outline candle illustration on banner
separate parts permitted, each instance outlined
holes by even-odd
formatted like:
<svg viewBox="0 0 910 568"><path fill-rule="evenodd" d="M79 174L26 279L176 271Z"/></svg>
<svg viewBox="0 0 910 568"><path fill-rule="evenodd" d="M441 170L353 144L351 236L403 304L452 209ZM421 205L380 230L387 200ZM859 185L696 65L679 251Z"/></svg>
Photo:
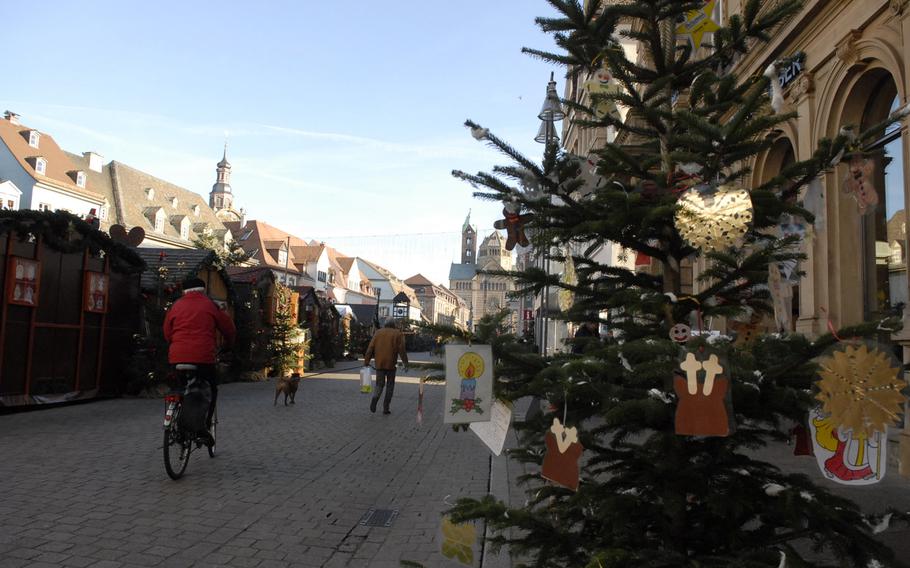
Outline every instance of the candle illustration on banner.
<svg viewBox="0 0 910 568"><path fill-rule="evenodd" d="M468 411L472 411L475 407L477 381L477 377L484 372L484 364L482 358L475 353L465 353L459 360L458 365L459 374L461 378L460 393L460 399L463 408Z"/></svg>
<svg viewBox="0 0 910 568"><path fill-rule="evenodd" d="M492 398L492 348L488 345L447 345L445 358L446 364L446 395L448 411L445 416L445 423L459 423L489 421Z"/></svg>

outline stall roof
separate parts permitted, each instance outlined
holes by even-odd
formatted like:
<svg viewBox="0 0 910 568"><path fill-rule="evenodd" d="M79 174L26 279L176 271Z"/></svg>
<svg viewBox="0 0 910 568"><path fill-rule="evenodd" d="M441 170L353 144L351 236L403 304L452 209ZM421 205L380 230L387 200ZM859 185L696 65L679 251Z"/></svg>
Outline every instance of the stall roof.
<svg viewBox="0 0 910 568"><path fill-rule="evenodd" d="M211 264L215 256L215 252L207 249L174 249L152 248L139 248L135 250L148 266L141 276L141 289L146 290L153 290L157 288L159 280L159 268L167 268L167 280L180 283L189 276L198 273L202 268Z"/></svg>

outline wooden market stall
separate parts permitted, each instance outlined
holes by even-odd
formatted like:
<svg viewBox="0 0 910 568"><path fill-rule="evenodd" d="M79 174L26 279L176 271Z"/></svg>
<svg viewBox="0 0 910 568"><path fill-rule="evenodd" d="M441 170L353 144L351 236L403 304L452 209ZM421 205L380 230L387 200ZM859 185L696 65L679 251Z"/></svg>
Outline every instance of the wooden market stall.
<svg viewBox="0 0 910 568"><path fill-rule="evenodd" d="M137 314L131 308L139 298L139 277L145 265L132 248L114 240L68 212L0 211L0 285L3 289L0 310L0 406L16 406L62 402L122 393L132 334L137 327Z"/></svg>

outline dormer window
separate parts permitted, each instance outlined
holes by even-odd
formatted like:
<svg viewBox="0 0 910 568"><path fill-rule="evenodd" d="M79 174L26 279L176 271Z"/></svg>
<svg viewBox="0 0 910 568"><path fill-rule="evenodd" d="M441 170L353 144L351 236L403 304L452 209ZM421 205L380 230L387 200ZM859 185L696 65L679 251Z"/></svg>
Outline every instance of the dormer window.
<svg viewBox="0 0 910 568"><path fill-rule="evenodd" d="M34 148L39 148L40 140L40 133L35 130L30 130L29 135L28 141L30 146Z"/></svg>
<svg viewBox="0 0 910 568"><path fill-rule="evenodd" d="M153 188L146 188L145 192L147 197L147 200L152 201L154 198L155 193Z"/></svg>
<svg viewBox="0 0 910 568"><path fill-rule="evenodd" d="M45 175L46 173L47 161L42 157L36 157L35 160L35 170L38 174Z"/></svg>
<svg viewBox="0 0 910 568"><path fill-rule="evenodd" d="M161 233L164 231L165 217L163 211L159 210L155 215L155 231Z"/></svg>
<svg viewBox="0 0 910 568"><path fill-rule="evenodd" d="M175 196L174 196L170 198L170 203L173 208L176 208L178 204L178 198Z"/></svg>
<svg viewBox="0 0 910 568"><path fill-rule="evenodd" d="M78 187L84 188L86 184L86 176L84 172L80 170L76 170L68 172L69 177L75 182Z"/></svg>
<svg viewBox="0 0 910 568"><path fill-rule="evenodd" d="M200 208L198 204L196 206L195 204L192 208L193 215L198 217L200 213Z"/></svg>
<svg viewBox="0 0 910 568"><path fill-rule="evenodd" d="M278 253L278 260L279 264L284 265L286 265L288 261L288 254L287 250L281 249Z"/></svg>
<svg viewBox="0 0 910 568"><path fill-rule="evenodd" d="M187 240L189 235L189 223L187 219L182 219L180 226L180 235L181 239Z"/></svg>

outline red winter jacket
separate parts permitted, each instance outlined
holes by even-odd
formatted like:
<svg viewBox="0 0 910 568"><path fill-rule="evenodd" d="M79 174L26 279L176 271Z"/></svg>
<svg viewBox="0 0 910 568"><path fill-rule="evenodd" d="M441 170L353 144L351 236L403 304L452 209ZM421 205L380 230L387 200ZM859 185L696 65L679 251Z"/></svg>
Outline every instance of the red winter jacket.
<svg viewBox="0 0 910 568"><path fill-rule="evenodd" d="M170 364L181 363L211 364L216 362L217 339L216 330L220 331L229 346L233 344L236 333L235 327L229 316L218 308L215 303L202 292L189 292L176 301L167 313L164 324L164 337L170 343L169 360Z"/></svg>

